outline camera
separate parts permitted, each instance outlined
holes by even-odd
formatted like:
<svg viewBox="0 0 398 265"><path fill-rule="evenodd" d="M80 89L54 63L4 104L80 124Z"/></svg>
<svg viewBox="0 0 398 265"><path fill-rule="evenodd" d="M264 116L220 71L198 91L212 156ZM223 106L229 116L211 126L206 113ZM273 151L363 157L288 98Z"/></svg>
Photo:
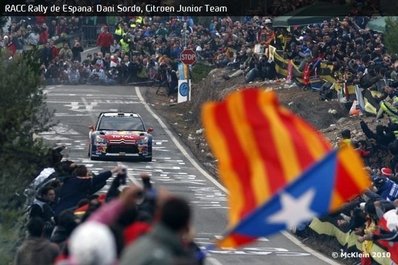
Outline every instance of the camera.
<svg viewBox="0 0 398 265"><path fill-rule="evenodd" d="M124 168L117 174L117 178L119 179L119 184L122 185L126 185L127 181L127 170L128 169Z"/></svg>

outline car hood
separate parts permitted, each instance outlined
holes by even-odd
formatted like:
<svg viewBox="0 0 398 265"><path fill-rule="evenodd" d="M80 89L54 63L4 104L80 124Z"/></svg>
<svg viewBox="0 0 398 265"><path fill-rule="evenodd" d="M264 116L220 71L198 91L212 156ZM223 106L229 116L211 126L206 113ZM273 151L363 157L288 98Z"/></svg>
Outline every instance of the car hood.
<svg viewBox="0 0 398 265"><path fill-rule="evenodd" d="M101 135L107 140L123 140L121 139L128 140L137 140L141 138L142 136L146 136L147 134L146 132L138 131L97 131L96 134L101 136Z"/></svg>

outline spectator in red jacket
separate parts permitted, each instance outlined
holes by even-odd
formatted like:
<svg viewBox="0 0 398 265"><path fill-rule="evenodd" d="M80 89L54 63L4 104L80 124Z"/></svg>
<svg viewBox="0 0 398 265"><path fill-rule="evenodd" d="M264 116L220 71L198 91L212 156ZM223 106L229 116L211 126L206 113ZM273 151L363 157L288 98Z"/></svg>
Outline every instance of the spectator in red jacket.
<svg viewBox="0 0 398 265"><path fill-rule="evenodd" d="M102 30L101 28L101 32L98 36L97 41L97 47L98 45L101 49L101 51L103 54L110 53L110 47L113 43L113 37L112 33L109 32L108 26L103 26Z"/></svg>
<svg viewBox="0 0 398 265"><path fill-rule="evenodd" d="M44 23L43 23L40 28L39 40L39 44L46 44L48 41L49 36L48 29L47 25Z"/></svg>

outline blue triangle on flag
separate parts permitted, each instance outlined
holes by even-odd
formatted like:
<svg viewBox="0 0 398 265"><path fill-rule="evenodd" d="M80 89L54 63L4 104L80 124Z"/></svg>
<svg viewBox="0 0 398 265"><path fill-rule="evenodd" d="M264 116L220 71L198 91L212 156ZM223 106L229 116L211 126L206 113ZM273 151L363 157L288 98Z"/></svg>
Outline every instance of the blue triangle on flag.
<svg viewBox="0 0 398 265"><path fill-rule="evenodd" d="M258 208L244 219L234 228L225 234L237 234L254 237L267 236L286 229L292 224L302 219L302 221L308 221L314 216L328 212L334 184L337 160L337 151L335 150L328 154L321 160L304 172L299 178L289 185L281 190L263 205Z"/></svg>

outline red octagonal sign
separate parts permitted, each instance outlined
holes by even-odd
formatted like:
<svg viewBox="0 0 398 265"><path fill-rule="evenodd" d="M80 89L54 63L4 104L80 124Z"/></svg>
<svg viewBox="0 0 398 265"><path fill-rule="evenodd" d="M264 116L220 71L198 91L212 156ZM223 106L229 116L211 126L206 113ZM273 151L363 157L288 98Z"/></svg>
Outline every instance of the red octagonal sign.
<svg viewBox="0 0 398 265"><path fill-rule="evenodd" d="M181 52L180 57L181 62L188 65L192 65L192 64L196 63L196 58L197 60L196 53L191 49L186 49Z"/></svg>

